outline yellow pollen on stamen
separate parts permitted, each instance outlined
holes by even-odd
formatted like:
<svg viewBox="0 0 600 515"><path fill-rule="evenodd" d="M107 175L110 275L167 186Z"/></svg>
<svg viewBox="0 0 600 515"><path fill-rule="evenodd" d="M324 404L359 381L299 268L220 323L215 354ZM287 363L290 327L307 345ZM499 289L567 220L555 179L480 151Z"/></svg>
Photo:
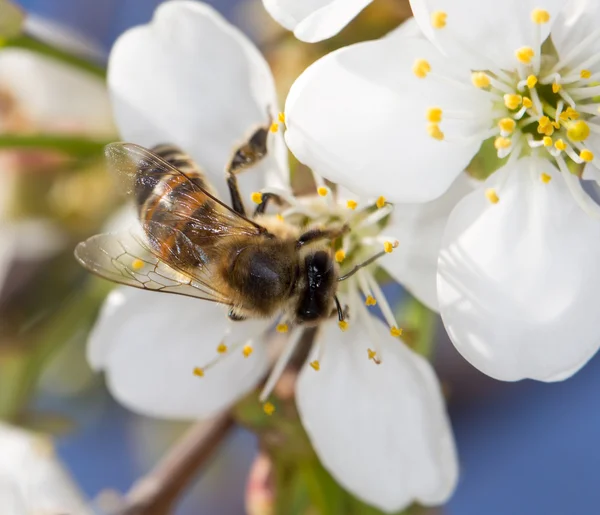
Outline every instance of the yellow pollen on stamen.
<svg viewBox="0 0 600 515"><path fill-rule="evenodd" d="M342 320L338 322L338 325L342 332L346 331L348 328L348 322L344 320Z"/></svg>
<svg viewBox="0 0 600 515"><path fill-rule="evenodd" d="M590 70L586 69L584 69L580 71L580 78L583 79L588 79L590 78L592 74Z"/></svg>
<svg viewBox="0 0 600 515"><path fill-rule="evenodd" d="M523 100L523 96L516 94L505 94L503 98L504 98L504 103L507 108L513 110L513 109L517 109L521 104Z"/></svg>
<svg viewBox="0 0 600 515"><path fill-rule="evenodd" d="M425 78L431 70L431 65L427 60L423 59L416 59L413 65L412 70L415 76L419 78Z"/></svg>
<svg viewBox="0 0 600 515"><path fill-rule="evenodd" d="M530 89L534 88L538 81L538 78L534 75L532 74L528 76L526 80L526 83L529 89Z"/></svg>
<svg viewBox="0 0 600 515"><path fill-rule="evenodd" d="M140 259L134 259L131 266L135 271L142 269L144 266L144 262Z"/></svg>
<svg viewBox="0 0 600 515"><path fill-rule="evenodd" d="M444 139L444 134L440 129L438 124L434 123L429 123L427 126L427 131L430 137L432 137L432 138L440 141Z"/></svg>
<svg viewBox="0 0 600 515"><path fill-rule="evenodd" d="M220 343L217 348L217 352L221 354L223 354L227 352L228 348L224 343Z"/></svg>
<svg viewBox="0 0 600 515"><path fill-rule="evenodd" d="M261 204L263 200L263 196L262 193L258 192L253 192L251 195L251 201L257 204Z"/></svg>
<svg viewBox="0 0 600 515"><path fill-rule="evenodd" d="M447 13L443 11L434 11L431 15L431 24L433 28L438 29L444 28L446 25L447 17Z"/></svg>
<svg viewBox="0 0 600 515"><path fill-rule="evenodd" d="M324 187L319 187L317 190L318 195L322 197L325 197L328 193L328 188Z"/></svg>
<svg viewBox="0 0 600 515"><path fill-rule="evenodd" d="M534 50L530 47L525 46L516 50L515 53L516 58L523 64L529 64L534 56L535 54Z"/></svg>
<svg viewBox="0 0 600 515"><path fill-rule="evenodd" d="M193 374L198 377L203 377L204 375L204 371L203 369L199 367L195 367L193 371Z"/></svg>
<svg viewBox="0 0 600 515"><path fill-rule="evenodd" d="M553 142L552 138L549 136L544 136L542 142L543 140L543 144L545 147L549 147L552 146Z"/></svg>
<svg viewBox="0 0 600 515"><path fill-rule="evenodd" d="M284 219L283 215L282 215L278 213L276 216L276 219L282 222L284 221Z"/></svg>
<svg viewBox="0 0 600 515"><path fill-rule="evenodd" d="M377 302L375 298L370 295L366 297L365 304L367 306L373 306L377 304Z"/></svg>
<svg viewBox="0 0 600 515"><path fill-rule="evenodd" d="M494 188L489 188L485 190L485 195L488 200L493 204L497 204L499 202L499 198Z"/></svg>
<svg viewBox="0 0 600 515"><path fill-rule="evenodd" d="M245 358L249 357L252 353L253 351L253 347L250 345L248 344L244 346L242 351Z"/></svg>
<svg viewBox="0 0 600 515"><path fill-rule="evenodd" d="M579 156L583 161L588 162L592 161L594 159L594 155L590 150L584 149L580 152Z"/></svg>
<svg viewBox="0 0 600 515"><path fill-rule="evenodd" d="M287 333L289 329L288 325L286 324L278 324L276 327L276 331L280 333Z"/></svg>
<svg viewBox="0 0 600 515"><path fill-rule="evenodd" d="M347 208L352 209L350 210L355 210L358 205L358 202L354 200L348 200L346 204Z"/></svg>
<svg viewBox="0 0 600 515"><path fill-rule="evenodd" d="M427 110L426 117L427 121L434 123L438 123L442 121L442 109L438 107L429 107Z"/></svg>
<svg viewBox="0 0 600 515"><path fill-rule="evenodd" d="M590 133L590 129L587 123L581 120L570 124L567 130L567 136L571 141L578 142L585 141L589 137Z"/></svg>
<svg viewBox="0 0 600 515"><path fill-rule="evenodd" d="M263 410L266 415L271 416L275 411L275 407L271 402L267 402L263 404Z"/></svg>
<svg viewBox="0 0 600 515"><path fill-rule="evenodd" d="M285 113L281 112L278 113L278 118L279 122L284 123L285 123L286 119L285 117Z"/></svg>
<svg viewBox="0 0 600 515"><path fill-rule="evenodd" d="M498 126L501 130L502 131L506 133L512 133L514 130L516 126L516 122L514 119L510 118L503 118L498 122Z"/></svg>
<svg viewBox="0 0 600 515"><path fill-rule="evenodd" d="M510 147L512 143L510 139L508 138L502 137L500 136L495 139L494 143L494 147L498 150L510 148Z"/></svg>
<svg viewBox="0 0 600 515"><path fill-rule="evenodd" d="M486 73L482 72L473 72L471 76L471 80L473 85L478 88L485 88L489 86L491 82L489 77Z"/></svg>
<svg viewBox="0 0 600 515"><path fill-rule="evenodd" d="M316 371L319 371L320 369L320 364L318 360L313 360L315 361L310 362L310 366Z"/></svg>
<svg viewBox="0 0 600 515"><path fill-rule="evenodd" d="M543 9L537 8L532 10L531 17L532 21L537 24L544 24L549 22L550 18L550 13Z"/></svg>
<svg viewBox="0 0 600 515"><path fill-rule="evenodd" d="M384 249L386 253L390 253L398 246L399 242L397 241L393 243L389 241L385 241L384 244Z"/></svg>
<svg viewBox="0 0 600 515"><path fill-rule="evenodd" d="M552 85L552 89L553 93L557 94L562 88L562 85L558 83L553 83Z"/></svg>
<svg viewBox="0 0 600 515"><path fill-rule="evenodd" d="M528 109L532 107L533 105L533 104L532 100L528 97L523 97L522 100L522 105Z"/></svg>
<svg viewBox="0 0 600 515"><path fill-rule="evenodd" d="M386 200L384 196L379 196L376 202L376 207L379 209L383 208L385 206L386 202Z"/></svg>
<svg viewBox="0 0 600 515"><path fill-rule="evenodd" d="M278 123L274 122L273 122L270 127L270 132L274 133L278 132L279 128L279 127Z"/></svg>
<svg viewBox="0 0 600 515"><path fill-rule="evenodd" d="M552 178L549 174L545 173L541 173L540 178L542 182L546 184L550 182Z"/></svg>
<svg viewBox="0 0 600 515"><path fill-rule="evenodd" d="M369 348L368 350L367 348L368 355L368 359L371 360L375 360L377 356L377 353L373 350Z"/></svg>
<svg viewBox="0 0 600 515"><path fill-rule="evenodd" d="M399 337L401 336L403 332L402 328L399 328L395 326L393 326L390 328L390 332L391 336L395 337Z"/></svg>
<svg viewBox="0 0 600 515"><path fill-rule="evenodd" d="M558 139L554 144L555 148L558 150L563 151L567 148L565 143L564 140L560 139Z"/></svg>
<svg viewBox="0 0 600 515"><path fill-rule="evenodd" d="M335 256L335 261L339 263L340 263L345 259L346 255L345 251L342 249L340 249L336 251Z"/></svg>

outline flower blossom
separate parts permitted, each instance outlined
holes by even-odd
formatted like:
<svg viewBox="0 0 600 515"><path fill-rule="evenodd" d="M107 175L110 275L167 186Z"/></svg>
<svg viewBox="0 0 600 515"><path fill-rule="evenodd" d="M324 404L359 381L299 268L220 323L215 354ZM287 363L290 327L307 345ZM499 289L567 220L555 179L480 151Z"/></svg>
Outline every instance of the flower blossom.
<svg viewBox="0 0 600 515"><path fill-rule="evenodd" d="M348 306L348 321L339 326L336 317L321 324L295 387L296 404L303 424L322 463L342 485L362 499L387 511L397 511L415 501L428 505L443 503L453 491L457 477L456 452L440 388L430 363L403 344L394 314L374 277L374 264L341 283L339 294L343 304ZM193 1L173 1L160 5L151 24L132 29L119 38L110 54L108 78L114 113L122 138L148 147L164 142L178 144L197 161L225 200L224 168L232 152L257 125L263 125L269 115L277 121L275 85L267 64L249 40L208 6ZM104 370L111 393L131 409L153 416L186 419L209 417L225 409L260 384L270 371L260 398L266 401L304 332L284 319L231 321L224 306L175 295L161 295L121 287L110 294L90 339L87 358L95 369ZM276 191L288 202L279 215L292 224L309 223L325 225L347 222L351 227L336 255L343 272L379 252L385 254L378 262L396 280L412 279L411 287L425 302L434 303L435 279L422 253L436 255L441 237L441 219L469 188L462 184L438 202L421 206L398 206L397 212L383 197L370 200L357 196L346 198L342 187L329 186L315 173L318 193L296 198L289 189L287 155L281 134L285 123L282 117L269 134L269 155L260 165L239 175L246 205L251 198L260 203L262 194ZM276 327L286 341L273 364L273 348L265 343ZM404 240L396 249L396 238L412 237L417 232L429 245L414 249ZM377 304L382 310L384 321L374 316L367 306ZM422 265L411 273L413 262ZM267 401L266 412L274 407Z"/></svg>
<svg viewBox="0 0 600 515"><path fill-rule="evenodd" d="M326 178L344 183L350 190L374 193L385 190L389 199L402 202L429 202L443 194L466 169L487 169L487 177L452 210L444 231L438 263L437 296L442 319L453 343L465 358L489 376L505 380L532 378L545 381L562 380L577 371L599 349L600 335L593 315L600 284L597 262L600 255L600 207L586 191L582 180L600 178L600 125L599 120L600 36L593 22L600 14L600 3L585 0L506 3L463 0L447 5L440 1L412 0L411 4L420 32L415 35L414 22L402 26L380 40L356 44L331 53L308 68L296 81L286 102L287 144L302 162L321 171Z"/></svg>

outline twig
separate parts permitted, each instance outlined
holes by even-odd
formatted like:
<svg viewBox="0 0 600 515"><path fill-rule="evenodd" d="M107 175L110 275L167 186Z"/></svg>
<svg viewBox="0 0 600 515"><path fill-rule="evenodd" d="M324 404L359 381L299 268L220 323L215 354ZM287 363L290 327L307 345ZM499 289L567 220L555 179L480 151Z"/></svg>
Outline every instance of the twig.
<svg viewBox="0 0 600 515"><path fill-rule="evenodd" d="M118 510L117 515L167 515L172 509L174 504L196 475L199 468L206 463L218 446L228 434L234 423L230 413L224 413L208 421L200 422L192 426L184 435L167 453L149 474L136 481L125 497L124 505Z"/></svg>

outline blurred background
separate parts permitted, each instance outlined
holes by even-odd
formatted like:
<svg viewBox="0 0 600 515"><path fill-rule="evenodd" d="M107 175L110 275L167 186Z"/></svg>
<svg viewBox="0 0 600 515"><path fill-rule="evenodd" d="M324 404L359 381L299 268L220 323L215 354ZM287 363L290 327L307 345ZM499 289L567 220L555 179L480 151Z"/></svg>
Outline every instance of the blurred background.
<svg viewBox="0 0 600 515"><path fill-rule="evenodd" d="M71 257L75 242L99 230L119 205L103 167L102 146L117 139L103 82L103 67L113 41L130 26L148 22L159 0L18 0L18 4L30 14L30 27L42 40L67 49L92 64L82 78L80 69L56 68L0 48L0 420L54 435L57 456L64 462L87 499L109 504L118 493L126 492L137 478L146 473L187 428L183 425L136 416L115 403L105 390L103 379L90 371L85 359L85 338L110 285L90 278ZM566 382L548 385L526 381L510 384L488 379L467 364L447 340L440 325L438 332L435 363L448 395L448 404L457 440L462 472L457 492L442 512L452 515L598 514L600 457L600 357L596 357L581 372ZM334 39L314 46L300 43L269 20L259 0L209 0L211 4L253 38L263 50L274 71L282 100L294 78L317 57L344 44L380 36L411 14L404 0L376 0L356 21ZM256 437L241 428L233 431L178 505L176 514L243 514L247 474L257 454Z"/></svg>

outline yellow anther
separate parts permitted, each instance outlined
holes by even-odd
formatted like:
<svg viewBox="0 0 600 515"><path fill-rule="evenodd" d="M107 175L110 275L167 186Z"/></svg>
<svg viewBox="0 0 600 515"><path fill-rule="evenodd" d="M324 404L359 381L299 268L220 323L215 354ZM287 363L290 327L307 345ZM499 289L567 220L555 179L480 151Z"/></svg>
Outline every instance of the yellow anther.
<svg viewBox="0 0 600 515"><path fill-rule="evenodd" d="M551 124L550 120L548 116L543 116L541 117L540 118L538 122L539 126L540 127L545 127Z"/></svg>
<svg viewBox="0 0 600 515"><path fill-rule="evenodd" d="M489 77L486 73L482 72L473 72L471 76L472 83L475 87L480 88L485 88L489 86L491 82Z"/></svg>
<svg viewBox="0 0 600 515"><path fill-rule="evenodd" d="M357 205L358 205L357 201L353 200L348 200L346 204L347 208L351 209L352 210L356 209Z"/></svg>
<svg viewBox="0 0 600 515"><path fill-rule="evenodd" d="M548 136L544 136L542 142L543 140L543 145L546 147L548 147L552 146L553 142L552 138Z"/></svg>
<svg viewBox="0 0 600 515"><path fill-rule="evenodd" d="M193 374L198 377L203 377L204 375L204 371L203 369L199 367L195 367L193 371Z"/></svg>
<svg viewBox="0 0 600 515"><path fill-rule="evenodd" d="M423 59L417 59L414 63L412 68L413 74L419 78L425 78L431 70L431 65L427 60Z"/></svg>
<svg viewBox="0 0 600 515"><path fill-rule="evenodd" d="M488 200L493 204L495 204L499 202L499 198L494 188L489 188L485 190L485 195Z"/></svg>
<svg viewBox="0 0 600 515"><path fill-rule="evenodd" d="M284 123L285 123L286 119L285 117L285 113L281 112L278 113L278 118L279 122Z"/></svg>
<svg viewBox="0 0 600 515"><path fill-rule="evenodd" d="M516 126L516 122L514 119L510 118L503 118L498 122L498 126L500 130L506 133L512 133L514 130Z"/></svg>
<svg viewBox="0 0 600 515"><path fill-rule="evenodd" d="M384 196L379 196L376 202L376 207L379 209L383 208L385 206L386 202L386 200Z"/></svg>
<svg viewBox="0 0 600 515"><path fill-rule="evenodd" d="M390 334L394 337L399 337L401 336L403 332L402 328L399 328L395 326L392 326L390 329Z"/></svg>
<svg viewBox="0 0 600 515"><path fill-rule="evenodd" d="M592 74L590 70L586 69L582 69L580 72L580 78L583 79L588 79L590 78Z"/></svg>
<svg viewBox="0 0 600 515"><path fill-rule="evenodd" d="M140 259L134 259L131 266L132 266L133 270L137 271L138 270L142 269L144 266L144 262Z"/></svg>
<svg viewBox="0 0 600 515"><path fill-rule="evenodd" d="M569 124L567 131L567 136L571 141L578 142L585 141L589 137L590 133L590 129L587 123L581 120Z"/></svg>
<svg viewBox="0 0 600 515"><path fill-rule="evenodd" d="M278 131L279 127L278 123L274 122L273 122L270 127L270 131L273 133L279 132Z"/></svg>
<svg viewBox="0 0 600 515"><path fill-rule="evenodd" d="M318 360L315 360L309 363L312 368L316 371L319 371L320 369L320 364Z"/></svg>
<svg viewBox="0 0 600 515"><path fill-rule="evenodd" d="M323 197L327 196L328 192L329 192L328 188L324 187L319 187L317 190L319 196Z"/></svg>
<svg viewBox="0 0 600 515"><path fill-rule="evenodd" d="M366 298L365 302L366 306L373 306L377 304L377 302L375 298L370 295Z"/></svg>
<svg viewBox="0 0 600 515"><path fill-rule="evenodd" d="M263 194L259 192L253 192L251 195L251 201L257 204L261 204L263 200Z"/></svg>
<svg viewBox="0 0 600 515"><path fill-rule="evenodd" d="M532 11L531 16L532 21L537 24L544 24L549 22L550 18L550 13L543 9L537 8Z"/></svg>
<svg viewBox="0 0 600 515"><path fill-rule="evenodd" d="M440 141L444 139L444 134L440 129L438 124L434 123L429 123L427 126L427 131L430 137Z"/></svg>
<svg viewBox="0 0 600 515"><path fill-rule="evenodd" d="M594 159L594 155L590 150L584 149L580 152L579 156L583 161L588 162L592 161Z"/></svg>
<svg viewBox="0 0 600 515"><path fill-rule="evenodd" d="M369 348L368 350L367 348L368 355L368 359L373 360L376 358L377 354L375 351Z"/></svg>
<svg viewBox="0 0 600 515"><path fill-rule="evenodd" d="M550 182L552 178L549 174L545 173L541 173L540 178L542 182L546 184Z"/></svg>
<svg viewBox="0 0 600 515"><path fill-rule="evenodd" d="M253 347L250 345L248 344L244 346L242 351L245 358L249 357L252 353L253 351Z"/></svg>
<svg viewBox="0 0 600 515"><path fill-rule="evenodd" d="M285 324L278 324L276 327L276 331L280 333L287 333L289 329L288 325L284 323Z"/></svg>
<svg viewBox="0 0 600 515"><path fill-rule="evenodd" d="M538 78L534 75L532 74L527 77L526 82L527 86L531 89L534 88L538 81Z"/></svg>
<svg viewBox="0 0 600 515"><path fill-rule="evenodd" d="M433 28L440 29L446 27L447 13L443 11L434 11L431 15L431 24Z"/></svg>
<svg viewBox="0 0 600 515"><path fill-rule="evenodd" d="M398 246L398 242L397 241L393 243L389 241L385 241L384 244L384 249L386 253L391 253L395 247L396 248Z"/></svg>
<svg viewBox="0 0 600 515"><path fill-rule="evenodd" d="M566 121L579 119L580 115L576 110L569 106L569 107L560 114L559 119L564 122Z"/></svg>
<svg viewBox="0 0 600 515"><path fill-rule="evenodd" d="M282 215L278 213L276 216L276 219L279 221L283 222L284 220L284 219L283 215Z"/></svg>
<svg viewBox="0 0 600 515"><path fill-rule="evenodd" d="M510 138L500 137L502 136L498 137L494 140L494 147L498 150L511 148L512 143Z"/></svg>
<svg viewBox="0 0 600 515"><path fill-rule="evenodd" d="M336 251L335 256L335 261L339 263L340 263L345 259L346 255L345 251L342 249L340 249Z"/></svg>
<svg viewBox="0 0 600 515"><path fill-rule="evenodd" d="M522 100L522 105L528 109L532 107L533 105L533 104L532 100L528 97L523 97Z"/></svg>
<svg viewBox="0 0 600 515"><path fill-rule="evenodd" d="M520 62L524 64L530 64L531 60L535 54L533 48L525 46L520 48L515 51L515 55Z"/></svg>
<svg viewBox="0 0 600 515"><path fill-rule="evenodd" d="M559 139L554 143L555 148L558 150L562 151L566 150L567 147L564 141L565 140Z"/></svg>
<svg viewBox="0 0 600 515"><path fill-rule="evenodd" d="M428 107L426 115L427 121L434 123L438 123L442 121L442 109L438 107Z"/></svg>
<svg viewBox="0 0 600 515"><path fill-rule="evenodd" d="M553 83L552 85L552 89L553 93L557 94L562 88L562 85L558 83Z"/></svg>
<svg viewBox="0 0 600 515"><path fill-rule="evenodd" d="M509 109L516 109L521 105L523 98L521 95L515 94L505 94L504 97L504 102L505 106Z"/></svg>
<svg viewBox="0 0 600 515"><path fill-rule="evenodd" d="M221 354L223 354L227 352L228 348L224 343L220 343L217 348L217 352Z"/></svg>
<svg viewBox="0 0 600 515"><path fill-rule="evenodd" d="M343 331L346 331L348 328L348 322L344 321L346 320L342 320L338 322L338 324L339 328Z"/></svg>
<svg viewBox="0 0 600 515"><path fill-rule="evenodd" d="M263 404L263 410L266 415L271 416L275 411L275 407L271 402L267 402Z"/></svg>
<svg viewBox="0 0 600 515"><path fill-rule="evenodd" d="M560 122L556 121L552 121L551 124L555 129L559 129L560 127Z"/></svg>
<svg viewBox="0 0 600 515"><path fill-rule="evenodd" d="M553 135L554 129L554 125L552 121L546 116L542 116L538 122L537 132L544 135L549 136Z"/></svg>

